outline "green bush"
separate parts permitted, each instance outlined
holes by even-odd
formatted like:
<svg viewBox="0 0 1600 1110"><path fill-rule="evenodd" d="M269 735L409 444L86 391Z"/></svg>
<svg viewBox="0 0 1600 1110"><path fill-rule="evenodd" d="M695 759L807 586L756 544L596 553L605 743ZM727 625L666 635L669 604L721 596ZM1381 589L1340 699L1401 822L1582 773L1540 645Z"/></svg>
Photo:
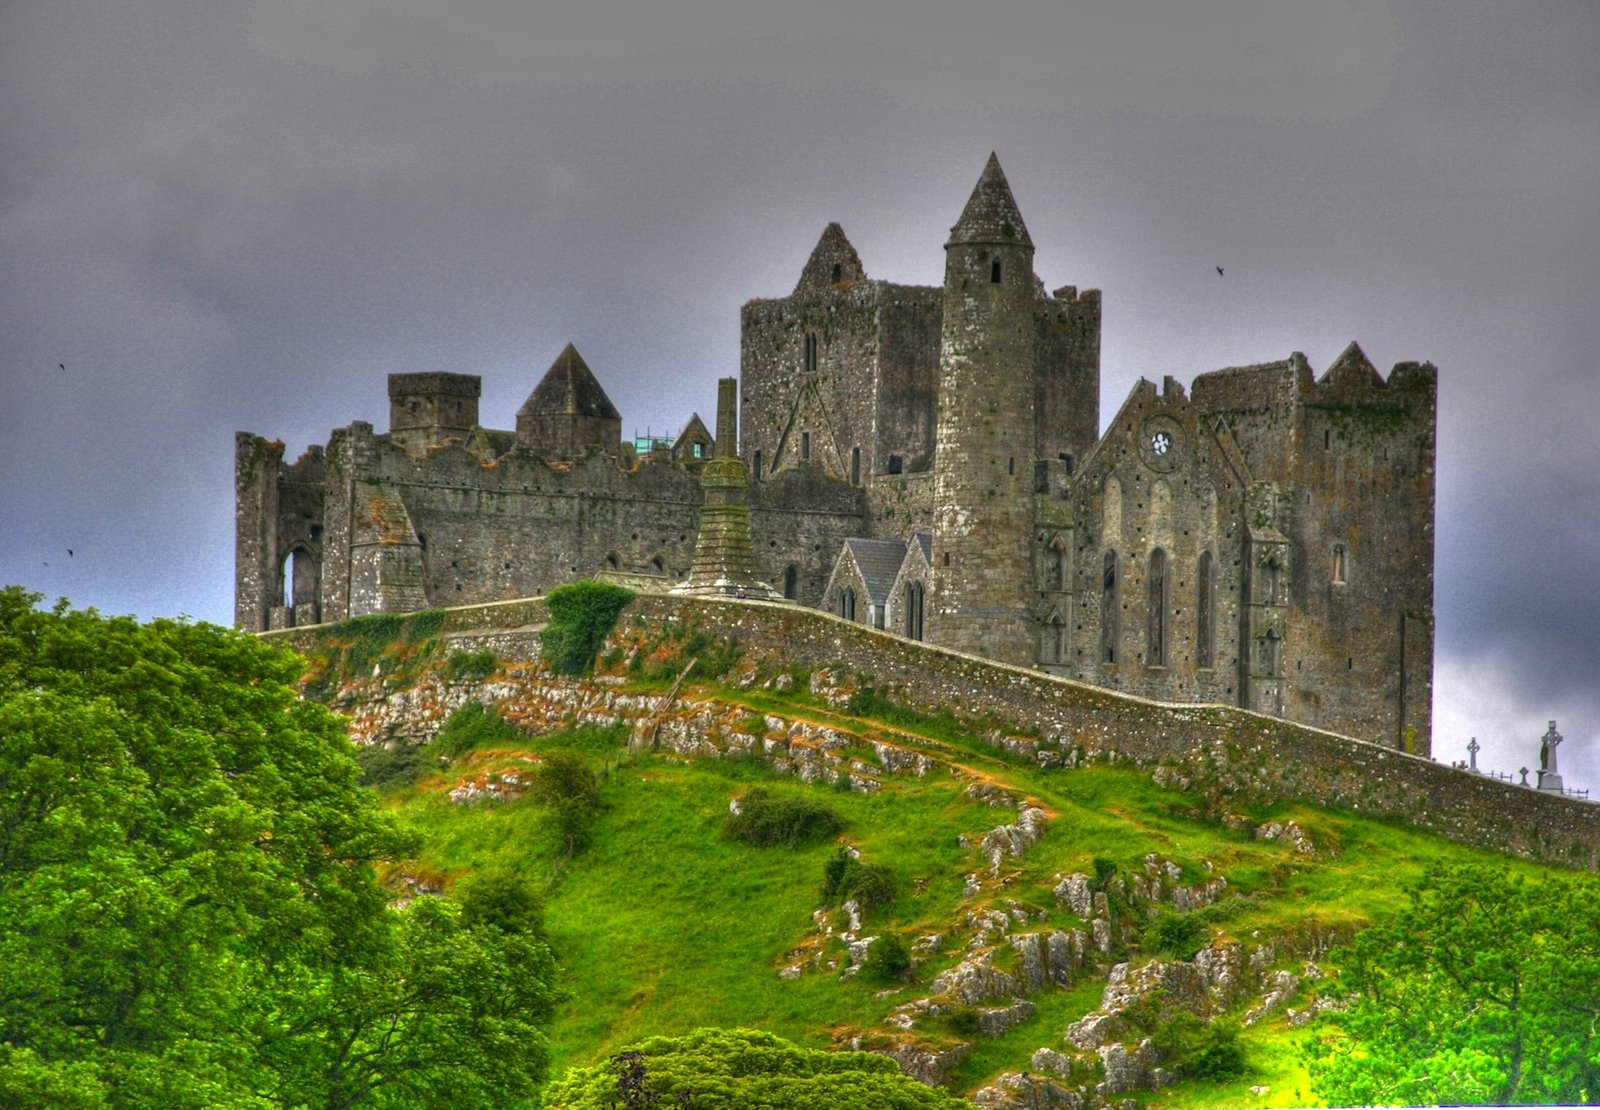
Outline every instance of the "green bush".
<svg viewBox="0 0 1600 1110"><path fill-rule="evenodd" d="M800 1048L769 1033L738 1029L703 1029L681 1037L658 1037L639 1042L601 1064L573 1069L545 1089L542 1104L550 1110L749 1110L812 1110L818 1106L862 1110L970 1110L970 1104L902 1074L892 1060L874 1053Z"/></svg>
<svg viewBox="0 0 1600 1110"><path fill-rule="evenodd" d="M1237 1078L1247 1071L1243 1046L1239 1042L1239 1025L1233 1021L1222 1018L1206 1024L1191 1012L1183 1011L1173 1015L1160 1025L1152 1038L1154 1045L1163 1055L1169 1066L1179 1077L1217 1082Z"/></svg>
<svg viewBox="0 0 1600 1110"><path fill-rule="evenodd" d="M589 671L596 655L613 628L621 611L634 597L633 591L606 583L581 581L554 589L547 597L551 620L541 634L541 654L557 673L577 677Z"/></svg>
<svg viewBox="0 0 1600 1110"><path fill-rule="evenodd" d="M913 966L910 951L901 939L894 933L885 933L876 939L869 948L862 970L867 977L879 982L904 981L908 979Z"/></svg>
<svg viewBox="0 0 1600 1110"><path fill-rule="evenodd" d="M1203 918L1193 915L1163 912L1152 923L1147 934L1150 949L1180 960L1192 960L1208 940L1208 930Z"/></svg>
<svg viewBox="0 0 1600 1110"><path fill-rule="evenodd" d="M502 717L494 710L476 702L469 702L454 710L426 749L429 755L453 759L477 747L526 741L528 735Z"/></svg>
<svg viewBox="0 0 1600 1110"><path fill-rule="evenodd" d="M891 903L899 892L898 882L890 868L879 864L863 863L853 855L847 847L841 846L836 853L825 862L821 895L825 905L854 899L864 912Z"/></svg>
<svg viewBox="0 0 1600 1110"><path fill-rule="evenodd" d="M374 744L357 747L355 753L358 769L358 783L362 786L383 790L411 785L415 782L425 762L423 751L419 746L401 743L392 748Z"/></svg>
<svg viewBox="0 0 1600 1110"><path fill-rule="evenodd" d="M727 826L728 836L759 847L794 847L835 835L846 826L845 818L823 805L807 799L775 796L760 787L748 792L742 800L740 812L730 816Z"/></svg>
<svg viewBox="0 0 1600 1110"><path fill-rule="evenodd" d="M500 661L494 652L488 649L477 652L453 652L447 657L444 668L445 677L452 681L482 680L488 677L498 668Z"/></svg>

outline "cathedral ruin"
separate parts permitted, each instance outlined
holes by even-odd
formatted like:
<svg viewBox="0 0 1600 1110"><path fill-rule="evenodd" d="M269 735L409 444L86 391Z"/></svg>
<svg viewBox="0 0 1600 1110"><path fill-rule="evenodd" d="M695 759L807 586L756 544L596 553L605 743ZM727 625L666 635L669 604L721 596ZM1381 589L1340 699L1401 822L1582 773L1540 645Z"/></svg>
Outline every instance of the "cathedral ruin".
<svg viewBox="0 0 1600 1110"><path fill-rule="evenodd" d="M697 416L674 441L623 441L620 415L575 348L567 346L503 432L479 424L479 377L445 372L389 375L389 432L355 421L289 464L281 442L237 434L236 624L247 631L535 595L566 582L596 576L666 593L691 575L704 507L715 504L719 530L734 490L751 540L738 556L761 590L892 633L1156 700L1233 704L1424 755L1430 754L1436 368L1407 361L1381 376L1354 342L1319 376L1302 356L1201 374L1192 383L1139 381L1105 430L1099 428L1100 291L1064 285L1048 293L1033 271L1033 244L998 161L992 155L947 241L943 285L912 286L871 279L839 225L828 225L789 296L751 301L742 308L740 379L723 387L715 439Z"/></svg>

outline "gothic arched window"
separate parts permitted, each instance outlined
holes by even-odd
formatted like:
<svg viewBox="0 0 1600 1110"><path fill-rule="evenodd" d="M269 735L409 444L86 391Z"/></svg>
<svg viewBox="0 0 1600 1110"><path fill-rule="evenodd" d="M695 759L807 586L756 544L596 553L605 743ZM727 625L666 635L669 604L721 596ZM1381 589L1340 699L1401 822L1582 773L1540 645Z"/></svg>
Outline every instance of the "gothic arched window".
<svg viewBox="0 0 1600 1110"><path fill-rule="evenodd" d="M1148 601L1147 666L1162 667L1166 666L1166 557L1163 549L1157 548L1151 553L1148 578Z"/></svg>
<svg viewBox="0 0 1600 1110"><path fill-rule="evenodd" d="M1332 556L1332 582L1336 584L1344 584L1346 580L1346 564L1345 549L1342 544L1336 544L1333 549Z"/></svg>
<svg viewBox="0 0 1600 1110"><path fill-rule="evenodd" d="M923 639L924 596L924 586L920 583L908 583L904 589L905 609L905 634L907 638L919 641Z"/></svg>
<svg viewBox="0 0 1600 1110"><path fill-rule="evenodd" d="M1103 564L1100 623L1101 644L1100 649L1100 660L1106 663L1116 663L1119 639L1119 614L1117 556L1115 550L1106 550Z"/></svg>
<svg viewBox="0 0 1600 1110"><path fill-rule="evenodd" d="M1059 612L1054 612L1041 631L1040 659L1043 663L1058 665L1067 661L1067 627Z"/></svg>
<svg viewBox="0 0 1600 1110"><path fill-rule="evenodd" d="M1215 597L1214 564L1211 553L1208 549L1200 555L1197 579L1197 608L1196 667L1208 668L1214 665L1215 617Z"/></svg>
<svg viewBox="0 0 1600 1110"><path fill-rule="evenodd" d="M1258 600L1263 604L1276 605L1280 595L1281 565L1275 553L1262 565L1261 586Z"/></svg>
<svg viewBox="0 0 1600 1110"><path fill-rule="evenodd" d="M1003 269L1001 260L997 258L992 261L990 277L990 282L994 284L998 284L1002 282Z"/></svg>
<svg viewBox="0 0 1600 1110"><path fill-rule="evenodd" d="M784 571L783 588L783 595L786 599L793 600L797 598L797 567L791 563Z"/></svg>

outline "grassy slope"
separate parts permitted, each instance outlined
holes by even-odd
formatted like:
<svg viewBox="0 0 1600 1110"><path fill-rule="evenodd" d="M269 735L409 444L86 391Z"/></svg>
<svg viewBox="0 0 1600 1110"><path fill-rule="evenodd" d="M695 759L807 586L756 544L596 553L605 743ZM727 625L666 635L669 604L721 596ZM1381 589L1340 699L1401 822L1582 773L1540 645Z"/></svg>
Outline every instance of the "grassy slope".
<svg viewBox="0 0 1600 1110"><path fill-rule="evenodd" d="M861 795L779 777L751 758L684 760L666 753L631 753L562 734L528 740L529 753L576 744L606 775L591 847L565 862L540 810L529 801L457 807L445 795L471 768L513 768L521 755L513 747L469 753L449 768L389 797L394 810L427 839L417 873L453 879L474 868L500 867L533 875L548 885L548 928L571 996L553 1031L556 1069L595 1061L643 1035L681 1033L703 1025L754 1026L821 1048L841 1033L880 1031L889 1010L926 992L916 984L890 988L818 969L788 981L776 974L794 948L817 938L812 918L830 842L796 850L758 849L728 841L721 831L730 800L758 783L822 800L850 819L844 839L897 874L902 896L867 920L863 933L946 934L975 906L1020 903L1046 914L1026 929L1082 926L1050 893L1056 875L1093 871L1094 857L1109 858L1130 872L1152 851L1183 866L1190 882L1203 878L1205 860L1230 881L1230 899L1212 927L1212 937L1256 944L1322 927L1355 927L1399 903L1401 886L1432 860L1485 861L1534 870L1417 832L1296 804L1249 812L1251 823L1293 819L1332 852L1309 858L1201 816L1195 797L1155 786L1145 773L1109 767L1043 772L943 723L880 708L878 719L850 718L809 699L702 686L695 693L925 749L946 764L921 780L885 775L881 794ZM1225 1086L1185 1083L1142 1099L1149 1106L1301 1105L1310 1097L1297 1047L1304 1034L1290 1030L1280 1012L1246 1031L1252 1074ZM964 1091L983 1085L1004 1069L1025 1070L1034 1048L1060 1046L1064 1026L1098 1006L1102 981L1085 979L1069 990L1038 993L1034 1018L994 1041L980 1041L951 1082ZM988 806L964 793L976 777L992 781L1052 815L1046 837L973 899L962 900L963 877L987 864L956 839L1015 820L1015 808ZM956 960L962 937L918 971L921 985ZM945 1030L921 1025L921 1035L957 1039ZM1265 1100L1246 1093L1256 1083L1272 1087ZM843 945L831 940L825 955L843 957Z"/></svg>

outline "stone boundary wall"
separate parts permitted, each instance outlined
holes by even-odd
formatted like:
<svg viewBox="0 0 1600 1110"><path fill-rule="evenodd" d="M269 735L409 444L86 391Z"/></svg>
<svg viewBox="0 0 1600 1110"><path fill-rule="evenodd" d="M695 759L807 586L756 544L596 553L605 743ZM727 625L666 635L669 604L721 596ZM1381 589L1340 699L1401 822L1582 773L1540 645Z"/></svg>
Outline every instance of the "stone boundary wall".
<svg viewBox="0 0 1600 1110"><path fill-rule="evenodd" d="M1227 706L1157 703L875 631L813 609L785 604L638 594L620 619L638 616L652 623L690 622L736 642L747 652L788 666L853 672L889 699L927 711L944 710L1029 735L1008 740L1005 746L1047 765L1074 765L1087 761L1126 762L1161 773L1165 782L1194 789L1214 788L1251 797L1301 800L1430 830L1463 844L1563 866L1600 871L1600 805L1498 781L1376 745ZM509 658L533 658L538 652L537 628L549 618L542 598L447 610L444 633L471 633ZM265 634L298 647L309 646L328 625Z"/></svg>

